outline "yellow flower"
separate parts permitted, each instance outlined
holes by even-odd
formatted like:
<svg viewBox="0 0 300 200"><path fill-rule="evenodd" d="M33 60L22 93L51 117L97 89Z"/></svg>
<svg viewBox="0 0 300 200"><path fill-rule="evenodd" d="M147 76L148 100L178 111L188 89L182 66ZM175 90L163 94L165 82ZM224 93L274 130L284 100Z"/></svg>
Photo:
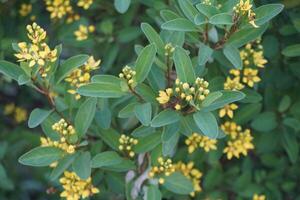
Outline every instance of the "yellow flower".
<svg viewBox="0 0 300 200"><path fill-rule="evenodd" d="M119 139L119 150L124 152L125 153L130 157L134 157L135 155L135 154L133 150L133 146L137 144L138 144L138 140L130 137L123 134L122 134Z"/></svg>
<svg viewBox="0 0 300 200"><path fill-rule="evenodd" d="M237 125L235 122L231 122L227 121L225 123L221 125L221 129L223 132L231 137L231 139L235 139L241 131L242 130L241 126Z"/></svg>
<svg viewBox="0 0 300 200"><path fill-rule="evenodd" d="M169 176L173 173L175 172L175 167L172 163L172 160L170 159L165 159L161 157L159 157L158 160L158 166L153 166L150 170L149 175L148 173L149 178L155 178L153 177L158 176L159 178L159 183L162 184L164 183L164 178L161 176Z"/></svg>
<svg viewBox="0 0 300 200"><path fill-rule="evenodd" d="M260 82L261 80L258 75L258 70L249 68L245 68L243 72L243 79L242 79L244 83L246 83L249 87L253 87L255 83Z"/></svg>
<svg viewBox="0 0 300 200"><path fill-rule="evenodd" d="M77 6L80 7L84 8L86 10L92 5L93 1L94 0L78 0Z"/></svg>
<svg viewBox="0 0 300 200"><path fill-rule="evenodd" d="M90 33L91 33L95 31L95 27L92 25L88 26L82 25L80 25L78 30L75 31L74 34L76 36L76 40L80 41L88 39L89 32Z"/></svg>
<svg viewBox="0 0 300 200"><path fill-rule="evenodd" d="M252 200L266 200L266 196L265 195L261 195L255 194L254 193L253 198Z"/></svg>
<svg viewBox="0 0 300 200"><path fill-rule="evenodd" d="M8 103L10 104L6 104L4 107L4 113L3 111L4 115L9 115L13 113L15 109L15 104L13 103Z"/></svg>
<svg viewBox="0 0 300 200"><path fill-rule="evenodd" d="M175 50L175 48L171 45L173 44L169 43L165 45L165 56L171 56Z"/></svg>
<svg viewBox="0 0 300 200"><path fill-rule="evenodd" d="M249 0L243 1L245 0L240 0L240 1L234 8L235 13L240 14L243 16L247 17L249 22L252 26L256 28L259 27L255 24L254 19L255 21L255 14L252 9L253 6L252 5Z"/></svg>
<svg viewBox="0 0 300 200"><path fill-rule="evenodd" d="M82 66L77 69L73 70L70 75L68 75L65 79L66 82L70 83L71 89L67 90L68 92L69 93L75 95L75 99L77 100L81 98L81 97L78 93L77 95L76 89L80 87L81 86L85 85L90 82L91 74L90 76L91 71L98 69L101 62L101 60L95 61L94 57L92 56L90 56L86 63Z"/></svg>
<svg viewBox="0 0 300 200"><path fill-rule="evenodd" d="M33 5L29 4L22 3L20 9L19 10L19 14L24 17L28 15L32 10L32 6Z"/></svg>
<svg viewBox="0 0 300 200"><path fill-rule="evenodd" d="M263 51L259 51L257 52L253 52L253 61L255 66L262 68L264 68L264 67L267 62L268 61L264 58L263 53Z"/></svg>
<svg viewBox="0 0 300 200"><path fill-rule="evenodd" d="M27 111L25 109L18 107L16 107L15 110L14 118L17 123L19 123L23 122L27 120Z"/></svg>
<svg viewBox="0 0 300 200"><path fill-rule="evenodd" d="M238 107L236 104L232 103L233 104L225 105L224 108L220 109L219 113L219 117L223 118L225 115L226 115L231 118L233 118L233 111L237 109Z"/></svg>
<svg viewBox="0 0 300 200"><path fill-rule="evenodd" d="M70 3L70 0L46 0L46 8L50 13L50 18L53 19L60 19L66 15L68 13L72 12L72 7Z"/></svg>
<svg viewBox="0 0 300 200"><path fill-rule="evenodd" d="M78 21L80 19L80 15L76 13L73 12L75 11L70 11L68 14L66 21L67 24L69 24L75 21Z"/></svg>
<svg viewBox="0 0 300 200"><path fill-rule="evenodd" d="M194 168L194 163L192 162L190 162L186 164L182 162L179 162L175 164L175 170L180 172L186 177L192 181L193 185L194 191L190 193L190 196L194 197L196 195L194 194L202 191L201 184L200 186L202 174L198 169Z"/></svg>
<svg viewBox="0 0 300 200"><path fill-rule="evenodd" d="M99 189L93 186L91 177L85 180L82 179L73 172L65 171L63 177L59 180L64 190L60 195L60 197L64 197L68 200L78 200L82 198L84 199L100 192Z"/></svg>
<svg viewBox="0 0 300 200"><path fill-rule="evenodd" d="M135 79L136 73L136 71L132 69L130 69L132 68L126 65L122 70L122 71L119 75L119 77L125 80L126 80L127 83L130 88L133 89L136 85L137 83Z"/></svg>
<svg viewBox="0 0 300 200"><path fill-rule="evenodd" d="M229 77L227 77L226 82L224 84L224 89L227 90L240 90L244 88L244 86L241 82L240 84L240 77L235 77L232 79Z"/></svg>
<svg viewBox="0 0 300 200"><path fill-rule="evenodd" d="M217 149L216 145L217 141L216 139L210 139L209 137L200 135L196 133L193 133L192 135L185 140L185 143L188 147L188 151L189 153L193 153L197 148L201 148L204 149L205 152L208 152L212 150L216 150Z"/></svg>
<svg viewBox="0 0 300 200"><path fill-rule="evenodd" d="M156 99L160 104L164 104L168 103L172 94L171 90L168 90L164 91L159 91L159 97L156 98Z"/></svg>
<svg viewBox="0 0 300 200"><path fill-rule="evenodd" d="M247 129L243 132L239 132L237 137L234 139L229 140L227 143L227 147L224 148L223 152L227 155L227 159L230 160L234 157L239 158L241 154L245 156L247 156L249 150L254 149L254 146L252 142L253 138L251 135L250 131L251 130Z"/></svg>

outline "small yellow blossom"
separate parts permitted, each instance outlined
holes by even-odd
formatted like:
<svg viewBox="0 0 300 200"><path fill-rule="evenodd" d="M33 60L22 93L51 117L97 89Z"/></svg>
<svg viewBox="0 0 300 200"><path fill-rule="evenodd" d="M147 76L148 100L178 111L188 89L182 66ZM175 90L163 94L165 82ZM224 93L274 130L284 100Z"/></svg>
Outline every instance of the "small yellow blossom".
<svg viewBox="0 0 300 200"><path fill-rule="evenodd" d="M16 123L21 123L27 120L27 114L28 116L26 109L25 109L17 106L13 103L8 103L10 104L6 104L4 108L4 115L13 115L13 117Z"/></svg>
<svg viewBox="0 0 300 200"><path fill-rule="evenodd" d="M77 95L76 89L80 87L81 86L88 84L90 81L91 75L91 71L98 69L101 62L101 60L97 60L96 62L93 56L90 56L86 63L82 66L72 71L70 75L68 75L65 79L66 82L70 83L71 90L70 88L68 91L68 93L76 95L75 96L76 101L82 97L78 94Z"/></svg>
<svg viewBox="0 0 300 200"><path fill-rule="evenodd" d="M266 196L264 195L262 195L254 194L252 200L266 200Z"/></svg>
<svg viewBox="0 0 300 200"><path fill-rule="evenodd" d="M175 50L175 48L171 45L173 44L169 43L165 45L165 56L172 56L172 55Z"/></svg>
<svg viewBox="0 0 300 200"><path fill-rule="evenodd" d="M159 157L158 160L158 166L153 166L150 170L149 174L147 175L151 178L155 178L153 177L158 176L159 178L159 183L162 184L164 183L164 179L163 176L169 176L173 173L175 172L175 167L172 163L172 160L170 159L166 159L166 160L161 157Z"/></svg>
<svg viewBox="0 0 300 200"><path fill-rule="evenodd" d="M202 4L206 5L210 5L208 6L212 5L212 4L211 0L202 0Z"/></svg>
<svg viewBox="0 0 300 200"><path fill-rule="evenodd" d="M83 180L73 172L65 171L63 176L59 181L61 184L64 190L60 195L60 197L65 198L68 200L75 200L84 199L100 192L99 189L93 186L91 177L85 180Z"/></svg>
<svg viewBox="0 0 300 200"><path fill-rule="evenodd" d="M212 150L216 150L217 149L216 142L217 144L217 140L215 139L210 139L209 137L200 135L196 133L193 133L192 135L185 140L185 143L188 147L188 151L189 153L193 153L197 148L200 148L204 149L205 152L208 152Z"/></svg>
<svg viewBox="0 0 300 200"><path fill-rule="evenodd" d="M68 142L70 137L71 136L76 134L75 128L71 125L68 124L64 119L60 119L60 120L52 125L52 129L58 133L60 138L58 141L54 141L49 138L40 137L41 145L42 146L51 146L59 148L70 154L73 154L75 151L76 146Z"/></svg>
<svg viewBox="0 0 300 200"><path fill-rule="evenodd" d="M190 196L194 197L196 195L194 194L202 191L201 184L200 186L202 174L198 169L194 168L194 163L192 162L187 163L187 164L180 162L179 162L175 164L175 170L180 172L185 176L192 181L193 185L194 191L190 193Z"/></svg>
<svg viewBox="0 0 300 200"><path fill-rule="evenodd" d="M83 25L79 25L79 29L74 32L75 37L76 35L76 40L81 41L88 39L89 33L93 33L95 31L95 27L93 25L87 26Z"/></svg>
<svg viewBox="0 0 300 200"><path fill-rule="evenodd" d="M233 118L233 114L234 116L233 111L239 108L238 107L236 104L232 103L233 104L226 105L221 109L220 109L219 113L219 117L223 118L223 117L227 115L228 117Z"/></svg>
<svg viewBox="0 0 300 200"><path fill-rule="evenodd" d="M240 56L243 62L245 67L253 66L254 67L264 68L265 64L267 64L267 60L264 57L263 52L263 48L261 44L260 45L261 41L262 40L258 39L253 42L246 44L244 48L240 51Z"/></svg>
<svg viewBox="0 0 300 200"><path fill-rule="evenodd" d="M227 121L221 125L221 129L223 132L231 137L231 139L236 139L236 138L241 130L242 130L242 127L238 125L234 122L231 122Z"/></svg>
<svg viewBox="0 0 300 200"><path fill-rule="evenodd" d="M255 21L255 14L252 9L253 6L252 5L250 2L250 0L240 0L240 1L233 9L236 14L247 17L249 22L254 28L258 28L259 27L255 24L254 19Z"/></svg>
<svg viewBox="0 0 300 200"><path fill-rule="evenodd" d="M66 23L69 24L75 21L78 21L80 19L80 15L76 13L73 12L75 11L71 11L70 13L69 11L66 21Z"/></svg>
<svg viewBox="0 0 300 200"><path fill-rule="evenodd" d="M122 71L119 75L119 77L125 80L126 80L128 86L132 89L136 86L137 83L135 78L136 74L136 71L134 70L130 67L126 65L122 70Z"/></svg>
<svg viewBox="0 0 300 200"><path fill-rule="evenodd" d="M247 156L249 150L255 149L254 148L254 146L252 142L253 138L249 129L247 129L243 132L239 132L237 137L235 138L237 139L232 139L227 142L227 146L224 148L223 152L227 155L227 159L230 160L234 157L239 158L241 154L245 156Z"/></svg>
<svg viewBox="0 0 300 200"><path fill-rule="evenodd" d="M245 87L244 86L240 81L240 77L235 77L232 79L229 77L227 77L226 82L224 84L224 89L227 90L233 90L233 91L237 90L241 90Z"/></svg>
<svg viewBox="0 0 300 200"><path fill-rule="evenodd" d="M130 157L134 157L135 155L134 151L133 150L133 146L137 144L138 144L138 140L130 137L123 134L122 134L119 139L119 150L125 153Z"/></svg>
<svg viewBox="0 0 300 200"><path fill-rule="evenodd" d="M32 8L32 4L28 4L22 3L20 9L19 10L19 14L24 17L27 16L30 12L31 14Z"/></svg>
<svg viewBox="0 0 300 200"><path fill-rule="evenodd" d="M260 82L261 80L259 76L258 75L258 70L249 68L245 68L243 71L243 80L242 78L243 83L246 83L249 87L253 87L255 83Z"/></svg>
<svg viewBox="0 0 300 200"><path fill-rule="evenodd" d="M94 0L78 0L77 6L80 7L84 8L86 10L92 5L93 1Z"/></svg>
<svg viewBox="0 0 300 200"><path fill-rule="evenodd" d="M70 3L70 0L46 0L46 8L50 13L50 18L53 19L60 19L69 13L72 12L72 7Z"/></svg>
<svg viewBox="0 0 300 200"><path fill-rule="evenodd" d="M22 62L24 61L28 62L29 66L31 68L37 65L39 70L38 70L42 77L46 77L52 66L48 63L54 63L57 59L57 49L51 50L49 47L44 41L46 38L46 31L34 22L32 25L27 25L27 29L28 33L27 35L29 39L30 39L32 43L27 44L26 42L22 42L18 43L18 47L19 49L17 53L14 55L18 58L18 62Z"/></svg>
<svg viewBox="0 0 300 200"><path fill-rule="evenodd" d="M4 107L4 113L3 111L4 115L9 115L13 113L15 109L15 104L13 103L8 103L10 104L6 104Z"/></svg>
<svg viewBox="0 0 300 200"><path fill-rule="evenodd" d="M159 97L156 98L157 100L160 104L164 104L168 103L170 99L173 92L174 91L170 88L165 91L159 91ZM177 109L176 110L180 109L179 106L181 105L177 104L176 105Z"/></svg>

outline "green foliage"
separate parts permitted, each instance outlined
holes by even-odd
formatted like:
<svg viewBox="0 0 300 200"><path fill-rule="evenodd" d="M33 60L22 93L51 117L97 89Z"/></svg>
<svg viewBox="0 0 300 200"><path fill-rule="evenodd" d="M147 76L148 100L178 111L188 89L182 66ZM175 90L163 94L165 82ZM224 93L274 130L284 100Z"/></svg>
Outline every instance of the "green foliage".
<svg viewBox="0 0 300 200"><path fill-rule="evenodd" d="M58 199L60 193L69 187L61 187L67 170L83 181L90 182L88 199L176 199L253 199L254 194L263 195L272 200L300 199L297 185L300 175L298 168L299 162L300 103L299 88L300 25L299 4L295 1L268 4L264 1L251 2L251 10L237 12L239 1L233 0L218 1L178 0L163 1L135 0L93 1L91 5L81 6L78 0L70 2L71 9L60 17L54 14L45 2L38 4L34 1L4 1L0 6L0 79L1 107L0 164L0 199ZM27 36L25 27L34 21L47 31L46 39L39 35L40 42ZM24 15L27 3L33 7ZM93 187L100 189L99 193L91 192ZM46 192L52 194L46 196L45 187L50 187ZM124 71L128 65L131 71ZM103 60L98 67L98 59ZM80 13L80 20L75 15Z"/></svg>

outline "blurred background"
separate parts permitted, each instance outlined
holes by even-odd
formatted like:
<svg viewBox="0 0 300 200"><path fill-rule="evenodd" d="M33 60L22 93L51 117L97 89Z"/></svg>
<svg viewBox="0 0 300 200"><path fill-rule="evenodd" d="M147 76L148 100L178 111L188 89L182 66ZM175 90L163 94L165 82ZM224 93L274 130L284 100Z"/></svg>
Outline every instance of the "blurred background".
<svg viewBox="0 0 300 200"><path fill-rule="evenodd" d="M300 199L299 183L300 179L299 163L300 97L299 93L300 89L300 61L299 57L300 47L292 49L286 49L291 45L300 44L300 0L276 1L263 0L254 2L257 6L269 3L283 3L286 7L280 15L273 19L262 38L265 56L268 62L259 90L263 98L263 109L276 113L273 126L257 131L263 133L255 135L255 151L248 157L242 159L223 162L223 167L214 164L215 160L213 153L202 158L201 162L208 164L204 170L203 191L208 194L227 192L229 198L228 185L238 191L251 192L251 187L262 187L264 192L274 199L291 200ZM16 62L11 44L15 42L26 41L26 25L35 21L47 31L49 44L51 48L59 44L63 45L61 60L80 53L89 54L102 61L101 67L96 73L102 73L117 74L124 65L133 61L136 56L134 49L135 44L146 44L146 39L142 34L140 27L141 22L148 22L158 30L162 21L159 14L160 10L170 7L177 11L175 1L169 0L123 0L130 2L129 7L117 7L112 0L94 0L91 4L87 3L80 5L77 0L61 0L62 12L57 14L53 8L58 0L0 0L0 59ZM45 168L34 168L23 166L17 162L19 156L28 150L39 145L39 137L42 131L38 129L28 129L27 124L28 115L34 107L42 107L47 104L39 94L27 87L20 87L14 82L0 75L0 200L59 199L56 190L48 179L49 171ZM255 118L258 112L249 113L250 118ZM250 166L255 166L255 170L247 170ZM202 1L192 0L196 3ZM285 109L279 108L281 104ZM247 188L242 187L247 184ZM283 139L282 134L286 135Z"/></svg>

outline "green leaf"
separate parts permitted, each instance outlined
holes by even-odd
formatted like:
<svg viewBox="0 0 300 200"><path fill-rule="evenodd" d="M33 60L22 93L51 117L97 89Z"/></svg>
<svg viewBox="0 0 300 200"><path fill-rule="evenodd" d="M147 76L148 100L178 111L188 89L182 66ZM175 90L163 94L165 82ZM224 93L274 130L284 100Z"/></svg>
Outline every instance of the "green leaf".
<svg viewBox="0 0 300 200"><path fill-rule="evenodd" d="M182 116L180 122L180 132L187 136L190 136L192 133L197 132L195 133L200 133L201 131L196 124L194 120L192 115L188 115L186 116Z"/></svg>
<svg viewBox="0 0 300 200"><path fill-rule="evenodd" d="M132 117L132 116L135 112L134 113L135 109L135 106L139 104L136 102L134 102L132 103L127 104L124 108L121 109L118 115L119 118L127 118Z"/></svg>
<svg viewBox="0 0 300 200"><path fill-rule="evenodd" d="M254 10L256 19L255 22L258 26L262 25L269 21L276 16L283 10L284 6L281 4L266 4L268 5L263 5L255 9Z"/></svg>
<svg viewBox="0 0 300 200"><path fill-rule="evenodd" d="M39 108L35 108L37 109L34 109L31 113L29 117L28 123L28 127L30 128L34 128L41 124L54 110L53 109L48 111L49 110L44 110Z"/></svg>
<svg viewBox="0 0 300 200"><path fill-rule="evenodd" d="M169 140L163 141L162 146L162 150L163 156L172 156L172 154L176 151L174 151L178 143L180 134L177 132L176 132L169 138L167 139Z"/></svg>
<svg viewBox="0 0 300 200"><path fill-rule="evenodd" d="M161 17L165 20L163 21L168 21L179 18L181 17L176 13L170 10L163 10L161 11L160 12Z"/></svg>
<svg viewBox="0 0 300 200"><path fill-rule="evenodd" d="M67 155L66 155L61 159L58 161L58 165L52 170L50 177L51 180L53 181L60 177L60 176L65 170L69 168L69 167L73 162L77 155L78 154L69 154Z"/></svg>
<svg viewBox="0 0 300 200"><path fill-rule="evenodd" d="M136 116L139 120L144 126L149 126L151 121L152 112L152 108L150 103L146 103L142 104L139 104L135 106L134 111Z"/></svg>
<svg viewBox="0 0 300 200"><path fill-rule="evenodd" d="M150 72L152 65L154 61L157 50L155 44L152 43L147 46L142 50L137 59L135 67L136 73L136 81L140 83L144 81L147 77L149 72Z"/></svg>
<svg viewBox="0 0 300 200"><path fill-rule="evenodd" d="M228 104L238 101L244 98L245 96L242 92L238 91L220 91L222 94L222 96L217 99L208 106L209 107L202 108L202 111L212 111L223 107Z"/></svg>
<svg viewBox="0 0 300 200"><path fill-rule="evenodd" d="M211 56L213 52L213 49L212 49L208 46L202 43L200 43L200 45L198 53L198 64L201 65L205 65Z"/></svg>
<svg viewBox="0 0 300 200"><path fill-rule="evenodd" d="M238 109L234 116L233 121L240 125L242 125L246 123L255 117L259 114L262 108L262 104L258 103L254 103L256 104L250 104L245 106Z"/></svg>
<svg viewBox="0 0 300 200"><path fill-rule="evenodd" d="M142 31L143 31L147 38L149 42L150 43L154 43L156 45L159 55L164 56L165 51L164 50L164 43L157 32L154 29L150 24L146 23L142 23L141 26Z"/></svg>
<svg viewBox="0 0 300 200"><path fill-rule="evenodd" d="M168 109L166 109L161 112L152 119L151 126L154 127L159 127L174 123L178 121L179 121L180 117L178 113L176 111Z"/></svg>
<svg viewBox="0 0 300 200"><path fill-rule="evenodd" d="M283 120L283 124L291 128L293 128L297 133L300 129L300 120L299 120L295 118L286 118Z"/></svg>
<svg viewBox="0 0 300 200"><path fill-rule="evenodd" d="M60 82L74 70L79 67L83 65L88 59L89 57L90 56L81 54L82 55L77 55L72 57L68 59L60 65L60 66L57 71L55 76L56 78L56 83L58 84Z"/></svg>
<svg viewBox="0 0 300 200"><path fill-rule="evenodd" d="M214 25L231 25L233 24L232 15L228 13L219 13L221 14L217 14L213 16L209 19L209 23L213 24Z"/></svg>
<svg viewBox="0 0 300 200"><path fill-rule="evenodd" d="M223 48L223 52L225 56L231 63L234 67L238 69L242 69L243 65L242 66L242 61L240 55L239 50L235 47L231 45L226 45L224 49Z"/></svg>
<svg viewBox="0 0 300 200"><path fill-rule="evenodd" d="M174 172L176 173L173 173L169 176L165 177L165 183L163 184L163 188L164 187L168 190L175 193L176 194L180 194L185 195L189 194L194 191L192 182L179 172Z"/></svg>
<svg viewBox="0 0 300 200"><path fill-rule="evenodd" d="M93 119L95 115L97 99L95 98L88 98L82 103L77 112L75 119L75 126L76 132L79 138L83 136L84 136L92 122Z"/></svg>
<svg viewBox="0 0 300 200"><path fill-rule="evenodd" d="M158 187L159 186L153 185L151 185L147 187L146 194L146 200L160 200L162 199L162 195Z"/></svg>
<svg viewBox="0 0 300 200"><path fill-rule="evenodd" d="M282 54L288 57L296 57L300 56L300 44L294 44L286 47L282 50Z"/></svg>
<svg viewBox="0 0 300 200"><path fill-rule="evenodd" d="M52 147L37 147L24 154L19 158L19 162L24 165L39 167L48 166L54 162L58 160L63 156L64 152L64 151L58 148Z"/></svg>
<svg viewBox="0 0 300 200"><path fill-rule="evenodd" d="M186 51L182 48L180 47L176 47L173 57L178 78L183 82L187 82L191 83L195 81L196 78L193 66L190 58Z"/></svg>
<svg viewBox="0 0 300 200"><path fill-rule="evenodd" d="M130 170L135 170L136 168L135 163L133 161L126 159L122 159L121 163L120 163L106 167L102 167L103 171L104 170L119 172L128 172Z"/></svg>
<svg viewBox="0 0 300 200"><path fill-rule="evenodd" d="M296 163L298 159L299 151L299 144L298 144L296 136L294 134L287 131L284 131L282 135L283 135L282 143L284 148L287 153L289 158L292 163Z"/></svg>
<svg viewBox="0 0 300 200"><path fill-rule="evenodd" d="M245 94L245 98L241 100L240 101L240 102L245 103L257 103L261 101L262 99L262 98L261 94L260 94L254 90L253 89L245 88L241 91Z"/></svg>
<svg viewBox="0 0 300 200"><path fill-rule="evenodd" d="M197 25L202 25L208 23L208 20L206 16L201 13L200 13L196 15L194 19L194 23Z"/></svg>
<svg viewBox="0 0 300 200"><path fill-rule="evenodd" d="M197 10L189 0L178 0L178 3L182 11L187 18L192 22L194 22L194 21L195 16L199 13Z"/></svg>
<svg viewBox="0 0 300 200"><path fill-rule="evenodd" d="M114 82L110 81L111 82L104 82L98 83L96 82L81 86L77 91L80 95L85 96L95 97L108 98L118 98L123 96L127 94L126 92L122 91L122 90L121 86Z"/></svg>
<svg viewBox="0 0 300 200"><path fill-rule="evenodd" d="M105 151L107 152L102 152L94 156L91 163L92 168L96 168L107 167L114 165L120 164L123 160L116 152L112 151Z"/></svg>
<svg viewBox="0 0 300 200"><path fill-rule="evenodd" d="M114 0L114 5L117 11L122 14L126 12L128 9L130 5L131 1L132 0Z"/></svg>
<svg viewBox="0 0 300 200"><path fill-rule="evenodd" d="M291 103L291 98L287 95L285 95L281 100L278 107L278 111L282 113L283 112L284 112L290 107L292 102Z"/></svg>
<svg viewBox="0 0 300 200"><path fill-rule="evenodd" d="M219 11L213 6L204 4L202 3L198 4L197 3L196 7L202 14L209 18L217 14L218 14Z"/></svg>
<svg viewBox="0 0 300 200"><path fill-rule="evenodd" d="M85 180L89 178L91 174L91 156L89 152L81 152L75 159L72 165L72 167L74 171L80 178Z"/></svg>
<svg viewBox="0 0 300 200"><path fill-rule="evenodd" d="M222 92L218 91L210 93L209 94L204 100L202 103L203 108L204 107L208 107L209 106L221 97L222 97L223 93L222 95Z"/></svg>
<svg viewBox="0 0 300 200"><path fill-rule="evenodd" d="M99 129L99 134L102 140L113 149L116 150L118 150L119 144L119 139L120 135L116 130L112 129L101 129L100 131Z"/></svg>
<svg viewBox="0 0 300 200"><path fill-rule="evenodd" d="M196 26L190 21L184 18L178 18L166 22L161 25L161 28L166 30L175 31L192 32L197 32L198 30Z"/></svg>
<svg viewBox="0 0 300 200"><path fill-rule="evenodd" d="M254 40L263 34L266 30L268 26L268 23L257 28L248 28L242 29L238 31L233 34L232 35L226 43L234 46L238 48L248 43L249 42Z"/></svg>
<svg viewBox="0 0 300 200"><path fill-rule="evenodd" d="M94 75L91 79L92 82L97 83L105 83L103 84L110 83L114 83L116 85L120 86L121 84L121 79L115 76L111 75L102 74L100 75Z"/></svg>
<svg viewBox="0 0 300 200"><path fill-rule="evenodd" d="M277 127L276 114L273 112L265 112L261 113L257 116L255 118L252 122L251 125L252 128L258 131L264 132L268 132L271 131Z"/></svg>
<svg viewBox="0 0 300 200"><path fill-rule="evenodd" d="M4 75L17 81L18 81L19 77L22 75L26 76L25 72L23 71L21 67L15 64L4 60L0 60L0 73L4 74Z"/></svg>
<svg viewBox="0 0 300 200"><path fill-rule="evenodd" d="M203 134L213 139L217 138L218 134L218 125L217 121L215 117L212 113L208 112L198 112L193 115L193 117L195 122L198 127L199 127Z"/></svg>
<svg viewBox="0 0 300 200"><path fill-rule="evenodd" d="M139 137L138 144L133 147L134 151L134 152L138 153L142 153L147 152L153 149L159 144L160 144L161 140L161 133L159 132L158 132L151 134L151 135L140 138Z"/></svg>
<svg viewBox="0 0 300 200"><path fill-rule="evenodd" d="M133 132L131 134L132 136L140 138L138 137L144 137L149 135L153 133L154 133L155 129L155 128L147 126L148 127L146 127L142 125L133 130Z"/></svg>

